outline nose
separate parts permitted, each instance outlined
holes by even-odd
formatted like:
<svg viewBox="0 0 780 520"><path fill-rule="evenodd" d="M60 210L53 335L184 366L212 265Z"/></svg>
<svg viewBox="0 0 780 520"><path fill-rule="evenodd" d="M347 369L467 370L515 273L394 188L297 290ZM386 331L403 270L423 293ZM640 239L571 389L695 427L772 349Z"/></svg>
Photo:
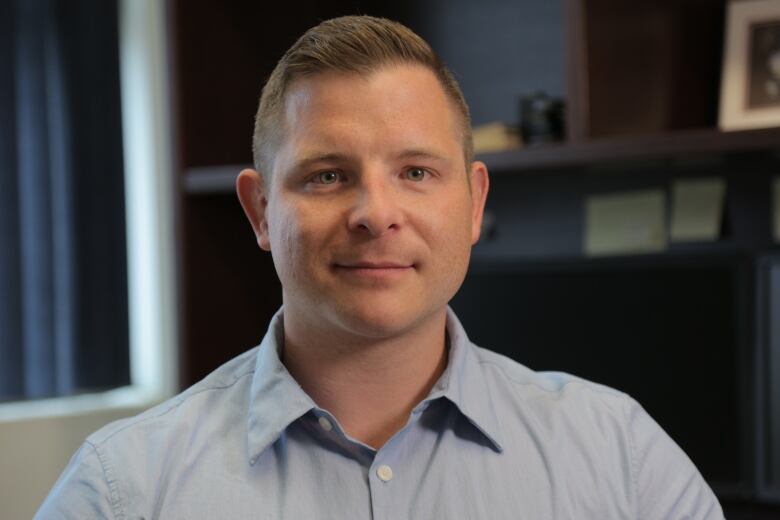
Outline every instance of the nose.
<svg viewBox="0 0 780 520"><path fill-rule="evenodd" d="M356 191L354 201L348 219L348 225L350 230L367 234L373 237L379 237L390 231L399 229L402 217L399 195L391 184L377 177L371 178L365 176Z"/></svg>

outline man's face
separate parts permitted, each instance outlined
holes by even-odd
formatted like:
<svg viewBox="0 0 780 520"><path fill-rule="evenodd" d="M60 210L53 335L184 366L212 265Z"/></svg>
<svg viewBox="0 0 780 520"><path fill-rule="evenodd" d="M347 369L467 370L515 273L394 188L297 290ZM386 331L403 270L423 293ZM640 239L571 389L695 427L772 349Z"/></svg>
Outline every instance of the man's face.
<svg viewBox="0 0 780 520"><path fill-rule="evenodd" d="M470 164L468 175L464 166L460 120L432 72L417 65L386 66L368 76L327 73L296 81L287 93L285 112L285 137L276 155L271 180L256 205L261 215L255 228L260 246L271 251L282 286L286 317L294 312L297 318L317 328L376 338L395 336L412 329L443 310L461 284L466 273L471 247L477 241L487 188L487 172L481 163Z"/></svg>

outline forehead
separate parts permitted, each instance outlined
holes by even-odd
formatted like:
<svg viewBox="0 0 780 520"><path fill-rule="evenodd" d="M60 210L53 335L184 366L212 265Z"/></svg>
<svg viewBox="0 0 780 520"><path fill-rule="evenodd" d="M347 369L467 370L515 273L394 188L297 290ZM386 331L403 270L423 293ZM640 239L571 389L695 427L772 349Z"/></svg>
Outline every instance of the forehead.
<svg viewBox="0 0 780 520"><path fill-rule="evenodd" d="M285 138L282 146L290 153L313 146L327 147L349 147L367 151L384 149L389 152L398 147L438 147L442 153L462 153L461 124L456 110L433 72L423 66L403 64L386 66L368 74L326 72L296 80L290 87L285 100L283 121Z"/></svg>

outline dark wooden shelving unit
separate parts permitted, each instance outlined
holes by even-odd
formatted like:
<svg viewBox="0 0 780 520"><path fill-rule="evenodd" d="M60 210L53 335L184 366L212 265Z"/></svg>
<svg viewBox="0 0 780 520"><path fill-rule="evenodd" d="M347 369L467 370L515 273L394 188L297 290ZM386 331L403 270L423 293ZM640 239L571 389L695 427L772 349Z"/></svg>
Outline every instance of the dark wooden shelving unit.
<svg viewBox="0 0 780 520"><path fill-rule="evenodd" d="M605 137L650 135L692 129L717 127L720 78L724 32L725 1L711 0L641 0L634 2L623 2L619 0L565 0L567 17L567 118L570 141L581 141Z"/></svg>

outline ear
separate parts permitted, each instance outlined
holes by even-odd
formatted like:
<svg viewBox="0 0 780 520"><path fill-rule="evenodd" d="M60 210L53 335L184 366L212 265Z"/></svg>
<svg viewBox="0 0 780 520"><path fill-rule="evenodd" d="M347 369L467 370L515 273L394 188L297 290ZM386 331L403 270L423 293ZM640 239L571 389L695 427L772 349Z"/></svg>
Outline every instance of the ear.
<svg viewBox="0 0 780 520"><path fill-rule="evenodd" d="M477 243L480 237L485 204L489 188L489 178L486 165L480 161L476 161L472 163L469 181L471 186L472 208L472 245Z"/></svg>
<svg viewBox="0 0 780 520"><path fill-rule="evenodd" d="M238 197L245 214L250 222L256 236L257 242L260 248L266 251L270 251L270 243L268 229L268 223L266 214L268 202L262 175L251 169L245 169L240 172L236 182L236 189Z"/></svg>

